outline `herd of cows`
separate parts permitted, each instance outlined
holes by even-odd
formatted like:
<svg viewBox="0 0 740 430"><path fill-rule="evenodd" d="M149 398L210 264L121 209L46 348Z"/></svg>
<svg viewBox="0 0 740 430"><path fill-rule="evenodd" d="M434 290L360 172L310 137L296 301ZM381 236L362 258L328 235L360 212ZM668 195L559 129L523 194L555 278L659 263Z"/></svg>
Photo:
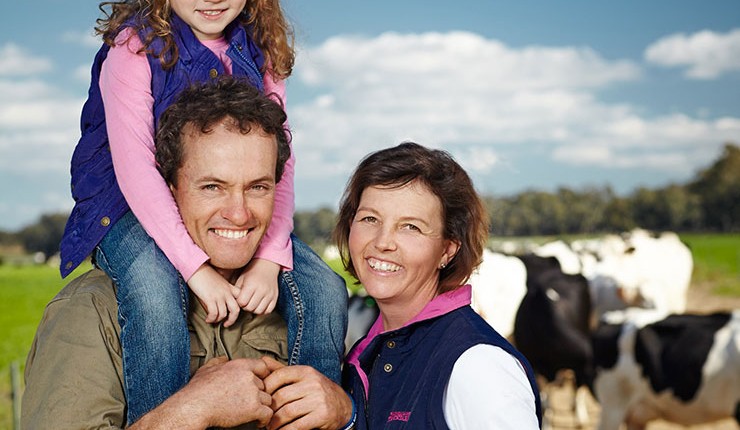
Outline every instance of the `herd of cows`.
<svg viewBox="0 0 740 430"><path fill-rule="evenodd" d="M553 410L547 408L549 390L560 382L563 374L573 375L577 389L571 406L579 428L597 419L599 430L617 430L624 423L628 430L644 429L649 421L659 418L682 425L701 424L732 417L740 424L740 310L701 315L685 313L693 263L691 252L673 232L655 236L643 230L635 230L629 233L567 243L558 241L525 249L503 248L497 252L486 251L481 265L469 282L473 287L473 308L500 333L511 340L530 361L539 377L547 426ZM377 316L377 310L366 297L350 297L348 346L363 335ZM585 403L589 390L602 407L600 417L590 417Z"/></svg>

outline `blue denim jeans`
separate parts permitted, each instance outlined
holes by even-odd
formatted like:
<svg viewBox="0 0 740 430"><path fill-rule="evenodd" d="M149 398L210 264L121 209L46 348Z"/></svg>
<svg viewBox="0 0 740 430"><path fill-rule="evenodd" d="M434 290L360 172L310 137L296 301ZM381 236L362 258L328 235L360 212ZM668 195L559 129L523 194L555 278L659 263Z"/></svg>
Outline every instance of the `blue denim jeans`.
<svg viewBox="0 0 740 430"><path fill-rule="evenodd" d="M113 225L96 249L94 257L95 264L109 275L116 285L124 375L124 385L127 402L127 422L132 423L165 400L189 381L189 355L190 341L187 327L188 293L186 284L167 258L145 231L133 214L129 212Z"/></svg>
<svg viewBox="0 0 740 430"><path fill-rule="evenodd" d="M344 341L347 330L348 319L347 315L348 295L346 285L342 277L337 274L307 245L295 236L291 235L293 247L293 271L282 271L279 278L279 293L277 310L283 317L288 325L289 364L298 364L309 365L315 368L340 385L341 365L344 355Z"/></svg>
<svg viewBox="0 0 740 430"><path fill-rule="evenodd" d="M188 302L188 289L178 272L145 231L130 210L108 232L96 249L94 257L96 265L108 274L116 283L124 372L124 385L128 408L127 421L132 423L166 399L187 383L189 376L189 336L187 326ZM329 268L305 243L293 235L294 270L279 274L279 295L277 309L288 325L289 363L311 365L339 384L347 325L347 291L343 279Z"/></svg>

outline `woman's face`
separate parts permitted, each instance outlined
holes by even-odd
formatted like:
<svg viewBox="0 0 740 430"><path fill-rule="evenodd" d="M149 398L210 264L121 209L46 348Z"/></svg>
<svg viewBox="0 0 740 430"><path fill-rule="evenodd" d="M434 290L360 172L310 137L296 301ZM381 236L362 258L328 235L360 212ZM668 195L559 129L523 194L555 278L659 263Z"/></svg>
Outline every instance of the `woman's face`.
<svg viewBox="0 0 740 430"><path fill-rule="evenodd" d="M424 185L416 181L399 188L369 187L362 192L359 206L351 225L349 237L349 250L357 276L367 291L381 306L389 304L406 306L410 312L417 312L437 294L440 265L448 263L457 251L457 244L443 238L444 224L441 201Z"/></svg>
<svg viewBox="0 0 740 430"><path fill-rule="evenodd" d="M170 5L173 12L177 14L180 18L190 26L196 37L200 40L213 40L221 37L226 26L234 20L242 11L246 4L246 0L170 0Z"/></svg>

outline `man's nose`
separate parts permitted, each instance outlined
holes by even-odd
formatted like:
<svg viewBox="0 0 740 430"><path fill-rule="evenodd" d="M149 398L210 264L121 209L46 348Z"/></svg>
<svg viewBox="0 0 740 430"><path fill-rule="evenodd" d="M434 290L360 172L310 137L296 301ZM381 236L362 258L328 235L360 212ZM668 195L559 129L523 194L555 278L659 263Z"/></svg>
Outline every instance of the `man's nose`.
<svg viewBox="0 0 740 430"><path fill-rule="evenodd" d="M241 193L231 193L229 196L227 201L221 211L223 217L235 225L245 225L252 215L248 204L248 199Z"/></svg>

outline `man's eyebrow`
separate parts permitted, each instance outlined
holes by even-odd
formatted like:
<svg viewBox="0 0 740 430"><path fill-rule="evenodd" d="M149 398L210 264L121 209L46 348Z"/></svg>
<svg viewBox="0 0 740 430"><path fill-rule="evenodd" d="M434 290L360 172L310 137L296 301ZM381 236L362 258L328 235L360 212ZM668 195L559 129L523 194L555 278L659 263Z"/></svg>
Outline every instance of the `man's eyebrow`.
<svg viewBox="0 0 740 430"><path fill-rule="evenodd" d="M221 184L226 183L226 181L217 177L208 175L210 176L205 176L197 178L196 181L198 183L202 183L206 182L213 183L217 183Z"/></svg>

